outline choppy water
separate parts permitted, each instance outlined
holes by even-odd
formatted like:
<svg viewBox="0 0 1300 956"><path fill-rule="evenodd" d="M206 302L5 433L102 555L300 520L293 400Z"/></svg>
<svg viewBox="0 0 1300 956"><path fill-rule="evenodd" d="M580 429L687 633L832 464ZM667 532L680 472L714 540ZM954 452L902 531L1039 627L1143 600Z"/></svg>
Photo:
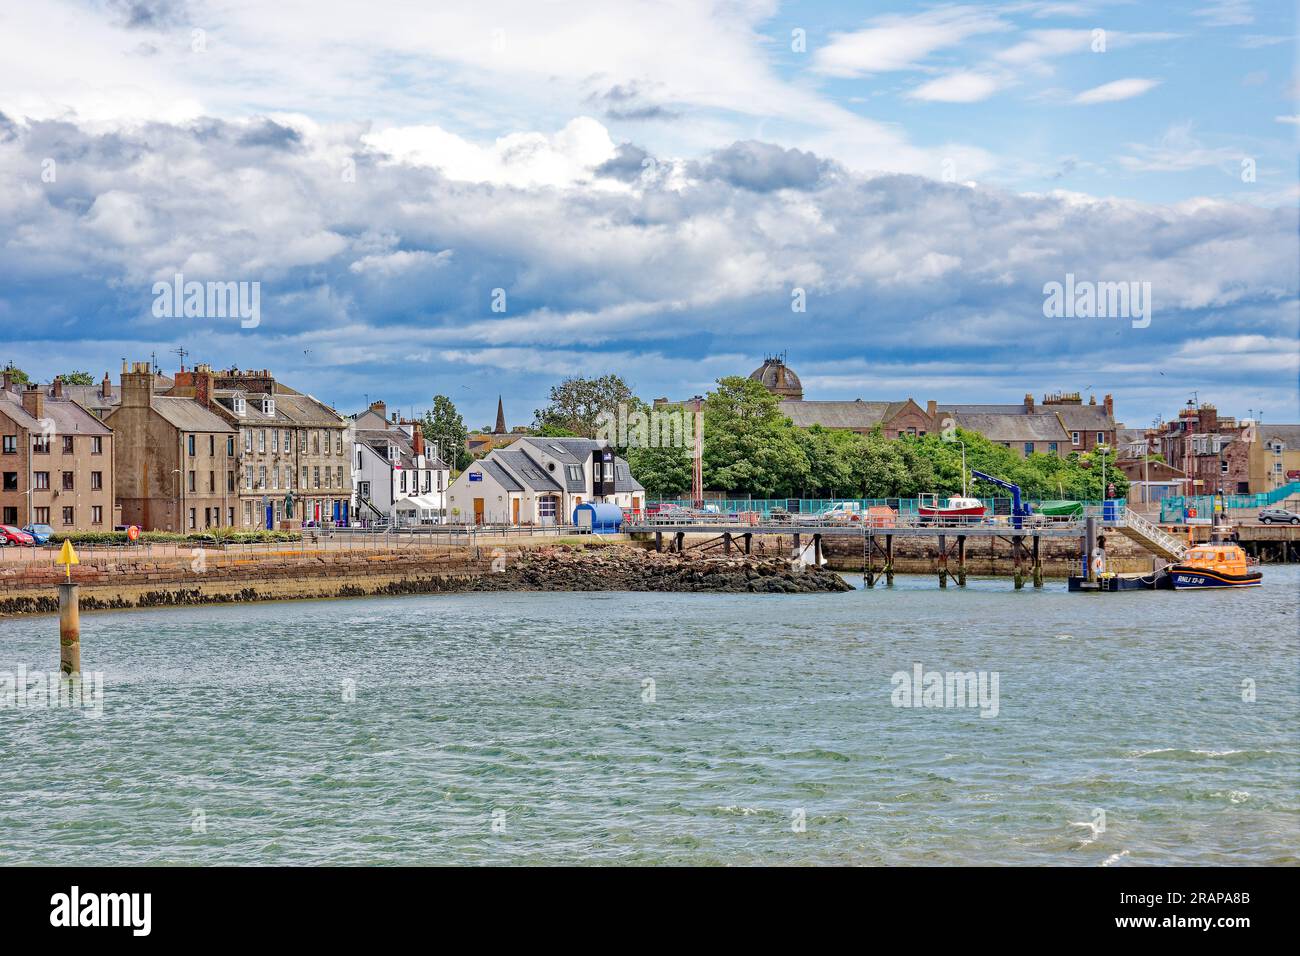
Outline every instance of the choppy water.
<svg viewBox="0 0 1300 956"><path fill-rule="evenodd" d="M1268 568L1265 588L1247 592L1070 595L1061 583L1014 593L1005 578L939 592L932 578L900 577L895 590L808 596L556 593L460 595L96 614L83 617L84 668L106 673L102 717L51 709L0 709L0 863L407 863L1263 864L1300 862L1297 568ZM978 709L902 709L891 705L891 675L918 662L927 670L998 672L998 715L983 719ZM0 671L55 666L57 622L48 617L0 621ZM1242 701L1246 679L1255 681L1256 701Z"/></svg>

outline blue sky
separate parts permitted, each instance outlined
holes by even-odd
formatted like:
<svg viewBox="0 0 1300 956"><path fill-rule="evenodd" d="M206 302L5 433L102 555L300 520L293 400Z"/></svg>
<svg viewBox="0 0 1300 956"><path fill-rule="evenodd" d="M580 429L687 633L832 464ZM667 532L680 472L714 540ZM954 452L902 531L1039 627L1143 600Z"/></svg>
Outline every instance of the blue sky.
<svg viewBox="0 0 1300 956"><path fill-rule="evenodd" d="M1119 417L1132 426L1173 414L1193 390L1228 413L1298 421L1297 43L1294 5L1281 2L915 4L752 2L475 3L412 11L407 4L67 1L7 8L0 22L0 355L44 378L71 367L116 374L121 358L177 359L273 368L286 381L350 412L379 397L393 407L420 409L439 391L454 397L471 427L491 422L501 393L511 423L524 423L562 376L620 372L644 398L701 393L720 375L750 372L768 352L786 352L810 397L1004 402L1059 389L1115 393ZM262 324L152 315L152 283L181 271L192 280L261 282ZM1152 321L1044 317L1042 286L1070 274L1082 281L1151 283Z"/></svg>

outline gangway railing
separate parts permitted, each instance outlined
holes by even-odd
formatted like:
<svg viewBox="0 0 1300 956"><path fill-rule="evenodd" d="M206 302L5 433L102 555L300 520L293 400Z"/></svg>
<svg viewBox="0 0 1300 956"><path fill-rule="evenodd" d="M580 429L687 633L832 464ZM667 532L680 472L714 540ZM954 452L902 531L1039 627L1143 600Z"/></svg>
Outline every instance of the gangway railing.
<svg viewBox="0 0 1300 956"><path fill-rule="evenodd" d="M1171 561L1179 560L1187 550L1187 544L1138 513L1117 502L1100 509L1086 508L1086 516L1100 517L1102 526L1114 528L1152 552Z"/></svg>

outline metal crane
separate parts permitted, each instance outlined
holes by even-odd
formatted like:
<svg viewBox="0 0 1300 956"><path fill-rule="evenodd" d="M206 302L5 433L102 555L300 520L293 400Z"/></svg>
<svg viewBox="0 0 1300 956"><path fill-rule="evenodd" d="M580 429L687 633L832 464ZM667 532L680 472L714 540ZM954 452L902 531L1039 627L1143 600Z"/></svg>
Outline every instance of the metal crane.
<svg viewBox="0 0 1300 956"><path fill-rule="evenodd" d="M1010 492L1012 497L1012 524L1015 529L1022 529L1022 519L1033 514L1032 507L1027 504L1022 504L1020 486L988 474L972 469L971 474L974 479L988 482Z"/></svg>

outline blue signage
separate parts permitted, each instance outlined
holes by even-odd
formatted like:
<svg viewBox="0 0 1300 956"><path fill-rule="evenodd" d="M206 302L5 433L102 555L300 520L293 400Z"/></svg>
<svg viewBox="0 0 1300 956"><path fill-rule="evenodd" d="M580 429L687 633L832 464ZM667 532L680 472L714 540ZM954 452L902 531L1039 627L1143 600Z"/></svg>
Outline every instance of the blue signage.
<svg viewBox="0 0 1300 956"><path fill-rule="evenodd" d="M476 481L481 482L483 478L482 473L469 473L468 478L469 481L474 482Z"/></svg>

